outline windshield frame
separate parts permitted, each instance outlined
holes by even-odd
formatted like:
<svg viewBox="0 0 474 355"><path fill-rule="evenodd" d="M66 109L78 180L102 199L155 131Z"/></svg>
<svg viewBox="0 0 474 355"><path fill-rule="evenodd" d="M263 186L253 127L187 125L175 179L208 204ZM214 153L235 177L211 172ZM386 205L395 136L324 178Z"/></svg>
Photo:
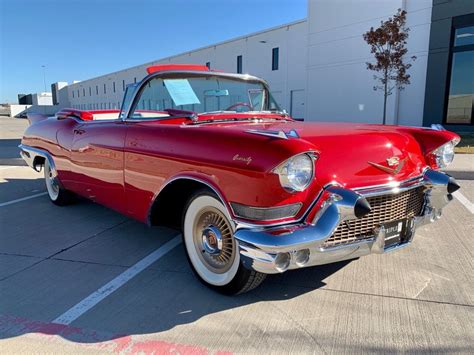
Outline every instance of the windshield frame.
<svg viewBox="0 0 474 355"><path fill-rule="evenodd" d="M135 109L142 92L151 79L184 79L192 77L214 77L260 84L264 87L265 104L264 109L268 110L271 96L268 83L263 79L247 74L239 74L210 71L186 71L180 70L178 71L161 71L150 74L143 79L136 87L130 102L124 115L121 116L122 121L134 121L151 120L146 118L139 118L139 119L130 117L130 115ZM277 102L275 102L280 110L281 110ZM169 119L167 116L165 119Z"/></svg>

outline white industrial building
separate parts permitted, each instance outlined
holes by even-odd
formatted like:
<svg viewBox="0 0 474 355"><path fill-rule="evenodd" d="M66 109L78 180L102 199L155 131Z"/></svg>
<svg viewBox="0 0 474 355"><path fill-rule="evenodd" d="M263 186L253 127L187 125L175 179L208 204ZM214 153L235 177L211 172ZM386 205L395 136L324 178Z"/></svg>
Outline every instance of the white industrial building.
<svg viewBox="0 0 474 355"><path fill-rule="evenodd" d="M146 74L146 68L153 64L186 63L208 64L211 68L232 72L237 72L237 59L240 55L242 73L249 73L266 79L270 84L275 99L284 107L292 106L291 96L299 98L299 108L292 110L300 117L304 117L304 93L306 82L306 75L305 71L307 52L306 40L307 32L307 20L302 20L281 26L206 47L148 63L67 86L69 103L73 108L84 109L112 109L120 107L126 84L140 81ZM274 48L278 48L278 68L272 71L272 60Z"/></svg>
<svg viewBox="0 0 474 355"><path fill-rule="evenodd" d="M42 93L38 93L32 94L32 104L42 106L53 105L52 94L53 93L47 92L40 92Z"/></svg>
<svg viewBox="0 0 474 355"><path fill-rule="evenodd" d="M430 49L430 36L439 36L438 31L433 35L431 26L434 19L455 21L455 15L472 16L474 2L450 1L456 8L445 18L438 13L446 1L438 0L367 0L349 1L308 0L308 18L205 47L69 85L57 83L53 93L55 104L86 110L95 109L116 109L120 107L126 84L140 81L146 74L146 67L156 64L179 63L208 64L212 69L234 72L240 71L261 77L268 81L275 99L295 118L303 118L307 121L348 121L380 123L382 115L383 94L372 90L374 85L373 72L366 70L366 62L374 60L362 36L371 26L377 26L401 8L407 11L407 25L410 29L407 57L418 57L409 71L412 83L404 90L389 97L387 123L420 126L427 123L425 102L431 103L425 95ZM443 87L450 78L445 74ZM451 68L447 65L443 70L448 72ZM447 123L440 118L437 123ZM451 32L440 36L451 36ZM474 75L470 71L465 75ZM469 127L474 123L472 118Z"/></svg>

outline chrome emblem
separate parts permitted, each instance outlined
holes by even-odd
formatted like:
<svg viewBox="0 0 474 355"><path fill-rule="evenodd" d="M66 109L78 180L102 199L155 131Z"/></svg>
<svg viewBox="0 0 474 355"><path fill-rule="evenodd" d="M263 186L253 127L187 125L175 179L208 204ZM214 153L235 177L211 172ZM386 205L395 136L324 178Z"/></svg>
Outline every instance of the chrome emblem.
<svg viewBox="0 0 474 355"><path fill-rule="evenodd" d="M370 161L367 163L385 172L395 175L399 173L405 164L406 160L406 158L405 158L401 160L397 157L393 157L386 159L386 160L388 167L383 165L378 164Z"/></svg>
<svg viewBox="0 0 474 355"><path fill-rule="evenodd" d="M386 161L388 165L389 166L391 167L398 166L400 162L400 159L397 157L390 157L392 158L387 158Z"/></svg>
<svg viewBox="0 0 474 355"><path fill-rule="evenodd" d="M239 161L243 162L247 165L249 165L252 161L253 160L252 157L248 156L249 157L242 157L238 154L237 154L233 156L233 161Z"/></svg>

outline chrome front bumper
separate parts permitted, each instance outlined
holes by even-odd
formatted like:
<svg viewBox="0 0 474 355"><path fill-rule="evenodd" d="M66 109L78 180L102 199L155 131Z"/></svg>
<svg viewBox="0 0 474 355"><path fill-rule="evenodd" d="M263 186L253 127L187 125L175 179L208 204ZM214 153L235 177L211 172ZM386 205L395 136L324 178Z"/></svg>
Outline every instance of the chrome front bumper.
<svg viewBox="0 0 474 355"><path fill-rule="evenodd" d="M452 199L451 193L457 190L459 186L453 178L443 173L428 169L421 177L391 186L377 187L354 190L347 189L333 185L326 188L321 196L324 200L317 214L310 223L280 226L272 228L251 228L244 226L238 226L234 235L239 245L241 258L245 266L254 270L267 274L283 272L287 270L325 264L355 258L373 253L383 253L404 247L412 241L416 228L427 223L433 222L441 217L442 210ZM401 192L424 186L424 204L421 215L412 218L410 232L404 243L385 249L385 231L382 225L376 229L372 238L349 244L327 248L323 244L331 237L338 226L345 221L359 218L363 212L365 197L371 196L400 193Z"/></svg>

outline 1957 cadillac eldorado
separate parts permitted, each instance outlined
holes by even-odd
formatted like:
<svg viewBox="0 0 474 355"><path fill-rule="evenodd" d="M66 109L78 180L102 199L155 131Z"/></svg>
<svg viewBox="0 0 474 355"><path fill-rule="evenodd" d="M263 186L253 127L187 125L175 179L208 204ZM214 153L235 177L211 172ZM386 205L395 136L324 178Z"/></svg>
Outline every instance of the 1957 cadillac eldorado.
<svg viewBox="0 0 474 355"><path fill-rule="evenodd" d="M409 245L418 226L437 220L459 186L453 178L439 170L452 161L459 138L456 134L440 129L341 123L304 123L293 120L274 100L265 81L254 76L218 72L199 65L164 65L148 67L148 74L142 81L127 88L121 110L87 111L64 109L54 116L36 121L26 130L20 147L22 156L31 167L38 171L43 168L49 197L55 205L67 205L78 194L150 225L164 225L182 229L185 250L193 271L204 284L226 294L242 293L257 287L268 274L356 258L372 253L384 253Z"/></svg>

